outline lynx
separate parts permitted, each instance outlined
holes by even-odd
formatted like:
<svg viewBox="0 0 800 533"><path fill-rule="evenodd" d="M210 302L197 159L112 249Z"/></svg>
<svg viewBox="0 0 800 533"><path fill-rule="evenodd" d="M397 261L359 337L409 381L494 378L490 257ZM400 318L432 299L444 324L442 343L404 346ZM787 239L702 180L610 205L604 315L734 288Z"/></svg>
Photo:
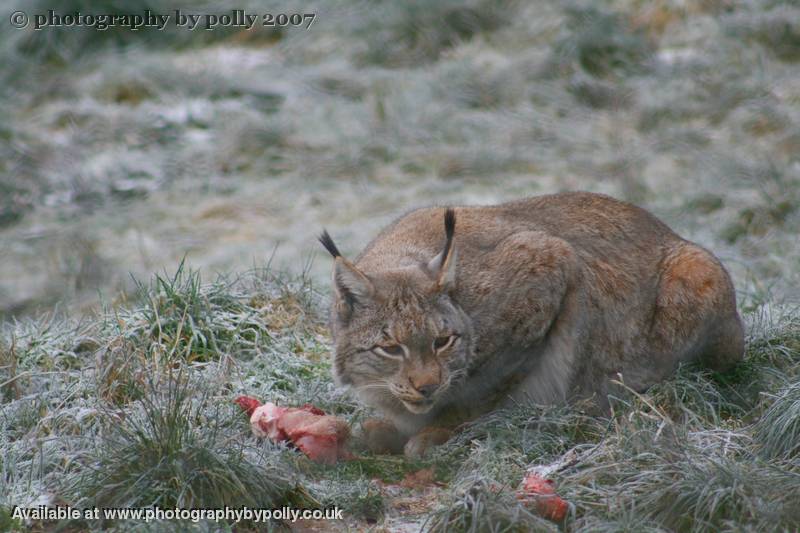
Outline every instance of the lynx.
<svg viewBox="0 0 800 533"><path fill-rule="evenodd" d="M331 326L334 343L333 373L336 383L353 388L362 401L378 409L386 418L363 425L368 443L374 449L418 455L447 439L453 426L498 407L519 402L549 404L590 397L607 408L607 395L621 385L639 392L670 375L681 362L696 361L722 371L743 357L743 330L730 277L714 254L680 237L647 211L603 195L577 192L529 198L500 205L417 209L386 227L353 262L342 256L326 230L319 239L334 258Z"/></svg>

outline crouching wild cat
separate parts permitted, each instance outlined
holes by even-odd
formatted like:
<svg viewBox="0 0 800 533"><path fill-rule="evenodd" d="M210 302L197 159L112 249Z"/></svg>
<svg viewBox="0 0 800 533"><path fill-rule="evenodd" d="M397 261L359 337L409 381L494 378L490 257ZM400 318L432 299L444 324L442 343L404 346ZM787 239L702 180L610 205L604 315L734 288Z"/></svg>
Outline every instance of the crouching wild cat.
<svg viewBox="0 0 800 533"><path fill-rule="evenodd" d="M721 371L743 356L743 331L730 276L711 252L681 238L644 209L602 195L577 192L536 197L494 206L418 209L387 226L352 263L342 256L326 231L319 240L334 257L331 325L335 348L333 371L337 383L352 387L363 401L381 411L387 420L364 423L365 436L372 449L417 455L449 438L449 429L477 415L512 402L552 403L593 396L604 407L614 379L639 392L671 374L680 362L695 360Z"/></svg>

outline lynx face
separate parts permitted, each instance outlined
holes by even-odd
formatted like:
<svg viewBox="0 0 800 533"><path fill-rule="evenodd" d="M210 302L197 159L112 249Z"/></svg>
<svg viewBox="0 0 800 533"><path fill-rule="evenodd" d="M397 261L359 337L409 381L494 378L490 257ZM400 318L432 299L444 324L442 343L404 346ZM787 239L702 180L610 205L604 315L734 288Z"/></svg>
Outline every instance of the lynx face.
<svg viewBox="0 0 800 533"><path fill-rule="evenodd" d="M443 397L454 382L466 374L466 366L473 352L473 337L470 319L450 296L455 285L456 257L453 241L455 218L453 211L449 209L444 217L446 242L443 251L429 261L367 275L342 256L327 233L321 237L322 243L335 258L333 275L334 303L331 314L331 323L335 345L333 375L338 384L352 386L367 403L382 406L402 406L411 413L420 414L428 412Z"/></svg>
<svg viewBox="0 0 800 533"><path fill-rule="evenodd" d="M334 377L338 383L351 386L369 403L401 403L411 413L424 413L430 410L456 380L465 373L466 364L472 351L472 334L468 318L446 293L435 291L433 282L421 273L405 272L394 272L380 279L373 280L373 285L378 288L368 299L364 299L343 317L335 310L333 319L336 343L336 352L334 362Z"/></svg>

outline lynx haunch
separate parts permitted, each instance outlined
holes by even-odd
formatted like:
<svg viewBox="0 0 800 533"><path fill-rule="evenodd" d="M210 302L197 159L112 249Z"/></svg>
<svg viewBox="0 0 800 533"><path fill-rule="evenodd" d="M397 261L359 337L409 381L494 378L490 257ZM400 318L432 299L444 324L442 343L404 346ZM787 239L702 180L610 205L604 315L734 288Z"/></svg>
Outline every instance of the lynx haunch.
<svg viewBox="0 0 800 533"><path fill-rule="evenodd" d="M680 237L644 209L602 195L578 192L530 198L494 206L423 208L403 216L381 232L352 263L342 256L326 231L320 239L334 258L331 324L335 348L333 371L336 382L352 387L363 401L381 411L389 421L364 426L378 448L394 449L411 437L404 449L415 455L447 438L446 428L509 402L553 403L591 396L604 406L616 380L639 392L670 375L680 362L696 360L721 371L743 356L743 333L730 277L714 254ZM401 438L387 437L396 429Z"/></svg>

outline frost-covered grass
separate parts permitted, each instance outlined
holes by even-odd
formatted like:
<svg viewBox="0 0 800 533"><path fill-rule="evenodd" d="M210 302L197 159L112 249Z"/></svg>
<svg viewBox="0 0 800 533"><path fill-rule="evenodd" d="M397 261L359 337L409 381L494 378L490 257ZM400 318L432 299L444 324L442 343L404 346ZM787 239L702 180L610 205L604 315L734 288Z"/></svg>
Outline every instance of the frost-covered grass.
<svg viewBox="0 0 800 533"><path fill-rule="evenodd" d="M611 418L588 416L577 406L566 408L534 408L527 406L486 416L436 453L441 464L460 464L451 484L451 497L432 519L433 528L444 531L456 523L459 529L483 530L522 530L545 528L521 510L491 487L514 488L530 464L549 464L569 452L577 453L577 459L553 475L560 493L571 505L566 527L568 531L735 531L796 530L800 525L800 513L796 504L800 495L800 465L797 447L798 412L796 392L800 371L800 323L795 316L784 317L762 330L751 330L746 361L726 375L713 375L699 369L683 368L675 377L643 394L616 400Z"/></svg>
<svg viewBox="0 0 800 533"><path fill-rule="evenodd" d="M317 333L317 318L304 316L314 294L304 281L283 281L264 271L251 271L238 281L221 280L203 285L198 274L180 267L173 276L155 276L152 284L141 284L136 303L75 323L66 318L46 317L7 326L3 333L2 488L3 504L66 503L78 507L221 507L225 505L270 508L289 503L305 507L315 502L296 480L295 468L276 448L253 441L245 418L231 402L235 394L245 391L286 402L301 389L303 398L314 396L303 389L309 376L317 377L313 385L319 387L326 365L320 356L325 348Z"/></svg>
<svg viewBox="0 0 800 533"><path fill-rule="evenodd" d="M341 507L351 528L407 522L435 531L559 530L518 501L514 494L527 468L573 457L550 476L571 507L564 526L568 531L657 530L794 530L799 527L800 469L797 443L800 420L797 391L800 380L800 324L795 313L768 316L764 307L746 314L749 329L747 359L725 375L685 366L671 379L642 394L631 394L614 399L612 416L596 414L588 404L553 407L525 405L489 414L463 428L456 437L424 461L369 454L363 448L357 428L368 412L330 381L329 338L321 316L327 302L307 280L260 269L208 283L182 263L175 274L155 275L128 303L77 322L53 315L7 324L2 334L0 442L0 524L48 529L55 524L22 524L7 515L10 505L67 504L76 507L282 507ZM354 428L353 446L359 459L330 466L314 464L290 447L252 438L246 418L231 401L241 393L286 405L315 404L348 420ZM419 469L432 468L438 485L433 489L386 489ZM101 527L125 532L140 523L70 523L73 528ZM211 529L225 525L162 523L161 528ZM402 498L425 503L414 511L402 506Z"/></svg>

